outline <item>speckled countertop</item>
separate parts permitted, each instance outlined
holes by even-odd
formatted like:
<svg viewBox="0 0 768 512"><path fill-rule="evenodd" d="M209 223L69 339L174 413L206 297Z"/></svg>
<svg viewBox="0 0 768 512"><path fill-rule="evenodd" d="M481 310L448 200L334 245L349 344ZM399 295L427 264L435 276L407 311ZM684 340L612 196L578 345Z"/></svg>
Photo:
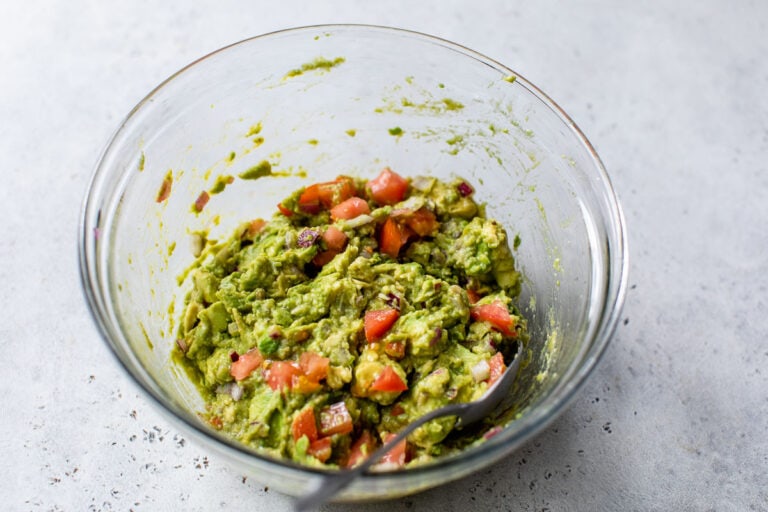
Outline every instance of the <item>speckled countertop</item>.
<svg viewBox="0 0 768 512"><path fill-rule="evenodd" d="M76 237L80 203L98 153L123 116L156 84L199 56L249 36L291 26L335 22L375 23L418 30L456 41L507 64L547 92L575 119L602 156L626 211L631 247L630 287L621 325L601 364L564 415L507 460L453 484L398 501L367 506L327 506L327 510L395 511L404 510L768 510L768 57L768 3L755 1L579 2L434 1L342 2L148 2L7 0L0 7L0 215L4 228L0 241L0 340L3 350L0 383L0 493L3 511L290 510L290 500L239 474L186 439L163 420L123 374L100 339L85 307L77 275Z"/></svg>

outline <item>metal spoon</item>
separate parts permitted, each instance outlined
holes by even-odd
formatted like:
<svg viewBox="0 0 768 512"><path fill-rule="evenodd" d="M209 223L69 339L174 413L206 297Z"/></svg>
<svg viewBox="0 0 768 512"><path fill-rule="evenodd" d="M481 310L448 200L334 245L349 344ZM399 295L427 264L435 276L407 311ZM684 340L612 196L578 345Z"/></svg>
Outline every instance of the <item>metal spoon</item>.
<svg viewBox="0 0 768 512"><path fill-rule="evenodd" d="M518 342L517 352L504 374L491 386L481 398L476 401L449 405L432 411L420 417L408 425L395 436L376 450L373 454L358 465L350 469L328 474L319 478L310 492L297 499L294 508L295 512L308 512L326 502L333 496L346 487L356 478L365 472L396 445L417 428L434 419L446 416L456 416L455 428L463 428L484 418L493 411L503 398L507 396L519 368L522 349L522 344Z"/></svg>

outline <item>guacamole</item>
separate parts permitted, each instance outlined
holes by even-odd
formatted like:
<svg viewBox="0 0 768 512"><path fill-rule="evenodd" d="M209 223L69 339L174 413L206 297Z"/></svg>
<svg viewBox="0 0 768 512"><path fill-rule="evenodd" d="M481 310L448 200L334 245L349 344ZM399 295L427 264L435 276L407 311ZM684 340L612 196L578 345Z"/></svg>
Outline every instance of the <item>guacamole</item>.
<svg viewBox="0 0 768 512"><path fill-rule="evenodd" d="M179 325L176 359L196 382L207 404L203 417L214 428L261 452L317 467L346 467L354 465L409 422L435 408L478 399L501 373L520 339L526 337L525 323L514 302L521 285L504 227L484 215L484 208L474 200L474 188L463 179L448 183L429 177L405 178L387 168L369 182L347 176L301 188L281 202L272 218L246 221L226 241L208 244L189 273L192 284ZM393 467L423 463L482 439L489 426L468 433L454 432L455 418L447 417L423 425L381 461Z"/></svg>

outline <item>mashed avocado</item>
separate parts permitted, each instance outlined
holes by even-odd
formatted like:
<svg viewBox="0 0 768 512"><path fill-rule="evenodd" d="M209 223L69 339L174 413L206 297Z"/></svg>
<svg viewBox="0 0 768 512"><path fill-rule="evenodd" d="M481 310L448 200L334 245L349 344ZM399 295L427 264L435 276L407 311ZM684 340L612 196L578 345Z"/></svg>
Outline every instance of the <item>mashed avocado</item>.
<svg viewBox="0 0 768 512"><path fill-rule="evenodd" d="M365 181L345 176L302 188L280 203L271 220L255 219L240 226L228 240L207 246L190 273L192 284L181 319L175 356L197 383L207 404L204 417L213 427L257 450L314 466L351 466L362 459L387 437L426 412L452 403L476 400L503 371L518 338L526 338L525 323L514 303L520 284L506 232L498 222L484 217L483 208L474 201L474 189L464 180L447 183L428 177L405 178L386 168L375 179ZM452 434L455 418L447 417L424 425L385 458L390 465L418 464L459 449L483 435L484 430Z"/></svg>

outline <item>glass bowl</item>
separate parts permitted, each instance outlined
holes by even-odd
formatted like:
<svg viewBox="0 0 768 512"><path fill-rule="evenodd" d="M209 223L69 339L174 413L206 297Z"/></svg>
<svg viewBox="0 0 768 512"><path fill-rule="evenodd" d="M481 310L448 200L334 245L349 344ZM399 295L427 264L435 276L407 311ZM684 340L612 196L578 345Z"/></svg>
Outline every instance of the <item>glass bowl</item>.
<svg viewBox="0 0 768 512"><path fill-rule="evenodd" d="M175 326L189 283L180 277L194 259L190 242L195 231L208 230L210 239L225 237L243 220L271 216L280 200L300 186L348 174L371 179L386 165L403 175L462 176L475 185L477 199L486 203L487 215L504 223L510 237L522 240L514 255L525 280L519 303L532 332L525 362L513 392L518 416L488 441L430 464L404 470L363 476L339 496L338 500L370 500L402 496L455 480L499 460L548 425L563 409L593 369L617 324L627 284L627 241L622 213L607 175L595 151L570 118L540 90L507 67L457 44L422 34L383 27L341 25L297 28L256 37L221 49L187 66L155 89L128 114L102 153L85 199L79 236L80 264L83 288L99 331L125 370L179 429L247 475L286 494L299 495L323 472L263 456L219 434L197 416L204 404L194 386L171 360ZM267 160L276 175L255 180L236 179L196 214L192 207L202 190L209 190L217 178L241 173ZM163 182L171 179L170 196L157 202Z"/></svg>

